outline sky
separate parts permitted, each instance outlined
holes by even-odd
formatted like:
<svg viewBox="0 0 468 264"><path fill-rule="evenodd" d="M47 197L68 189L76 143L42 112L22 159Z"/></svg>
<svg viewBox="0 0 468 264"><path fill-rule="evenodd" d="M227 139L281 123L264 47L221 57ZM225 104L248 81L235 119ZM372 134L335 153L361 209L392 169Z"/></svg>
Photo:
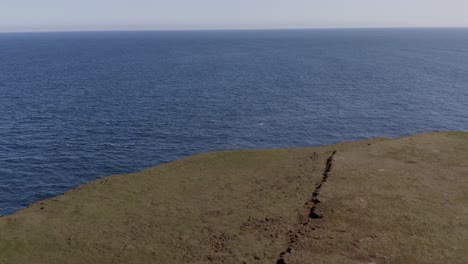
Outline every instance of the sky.
<svg viewBox="0 0 468 264"><path fill-rule="evenodd" d="M35 31L70 31L93 30L168 30L201 29L245 29L322 28L389 27L468 27L468 0L163 0L0 0L0 32Z"/></svg>

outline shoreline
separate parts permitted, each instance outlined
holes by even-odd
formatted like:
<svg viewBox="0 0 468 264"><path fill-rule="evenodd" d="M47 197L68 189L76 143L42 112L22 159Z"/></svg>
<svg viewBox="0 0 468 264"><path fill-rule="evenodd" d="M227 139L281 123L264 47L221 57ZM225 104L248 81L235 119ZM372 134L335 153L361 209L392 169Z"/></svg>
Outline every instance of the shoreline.
<svg viewBox="0 0 468 264"><path fill-rule="evenodd" d="M243 263L306 263L310 262L345 263L373 262L378 263L437 263L441 261L459 263L468 257L468 253L463 250L467 246L468 227L467 198L468 179L468 132L440 132L411 136L397 139L381 138L308 148L226 151L199 154L132 174L108 176L77 187L61 195L35 203L13 214L0 217L0 263Z"/></svg>

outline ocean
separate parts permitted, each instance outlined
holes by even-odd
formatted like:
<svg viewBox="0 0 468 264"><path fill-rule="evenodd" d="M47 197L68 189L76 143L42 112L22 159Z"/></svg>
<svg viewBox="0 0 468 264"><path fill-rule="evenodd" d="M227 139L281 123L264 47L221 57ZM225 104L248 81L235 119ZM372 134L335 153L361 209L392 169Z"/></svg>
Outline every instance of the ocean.
<svg viewBox="0 0 468 264"><path fill-rule="evenodd" d="M196 31L83 32L65 33L0 33L0 215L10 214L36 201L57 195L77 186L103 176L133 172L201 152L238 149L300 147L313 146L378 137L399 137L416 133L451 130L468 131L468 29L318 29L312 30Z"/></svg>

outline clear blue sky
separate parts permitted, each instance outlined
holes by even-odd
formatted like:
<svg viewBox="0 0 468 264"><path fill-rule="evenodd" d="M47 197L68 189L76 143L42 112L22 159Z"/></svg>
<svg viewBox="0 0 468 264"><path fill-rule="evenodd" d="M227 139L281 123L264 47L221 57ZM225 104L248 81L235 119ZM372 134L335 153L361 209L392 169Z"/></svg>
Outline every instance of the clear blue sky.
<svg viewBox="0 0 468 264"><path fill-rule="evenodd" d="M221 29L282 28L352 27L468 27L468 0L276 0L86 0L0 0L0 31L54 31L70 30L167 29Z"/></svg>

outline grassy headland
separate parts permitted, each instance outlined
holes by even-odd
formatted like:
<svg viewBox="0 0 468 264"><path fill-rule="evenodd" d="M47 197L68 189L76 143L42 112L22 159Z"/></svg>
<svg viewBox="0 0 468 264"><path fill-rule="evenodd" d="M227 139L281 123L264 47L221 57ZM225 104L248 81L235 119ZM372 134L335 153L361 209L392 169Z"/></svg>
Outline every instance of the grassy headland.
<svg viewBox="0 0 468 264"><path fill-rule="evenodd" d="M112 176L96 180L57 197L36 203L12 215L0 218L0 263L50 264L57 263L317 263L466 263L468 256L468 133L447 133L424 134L400 139L377 139L312 148L235 151L201 154L133 174Z"/></svg>

